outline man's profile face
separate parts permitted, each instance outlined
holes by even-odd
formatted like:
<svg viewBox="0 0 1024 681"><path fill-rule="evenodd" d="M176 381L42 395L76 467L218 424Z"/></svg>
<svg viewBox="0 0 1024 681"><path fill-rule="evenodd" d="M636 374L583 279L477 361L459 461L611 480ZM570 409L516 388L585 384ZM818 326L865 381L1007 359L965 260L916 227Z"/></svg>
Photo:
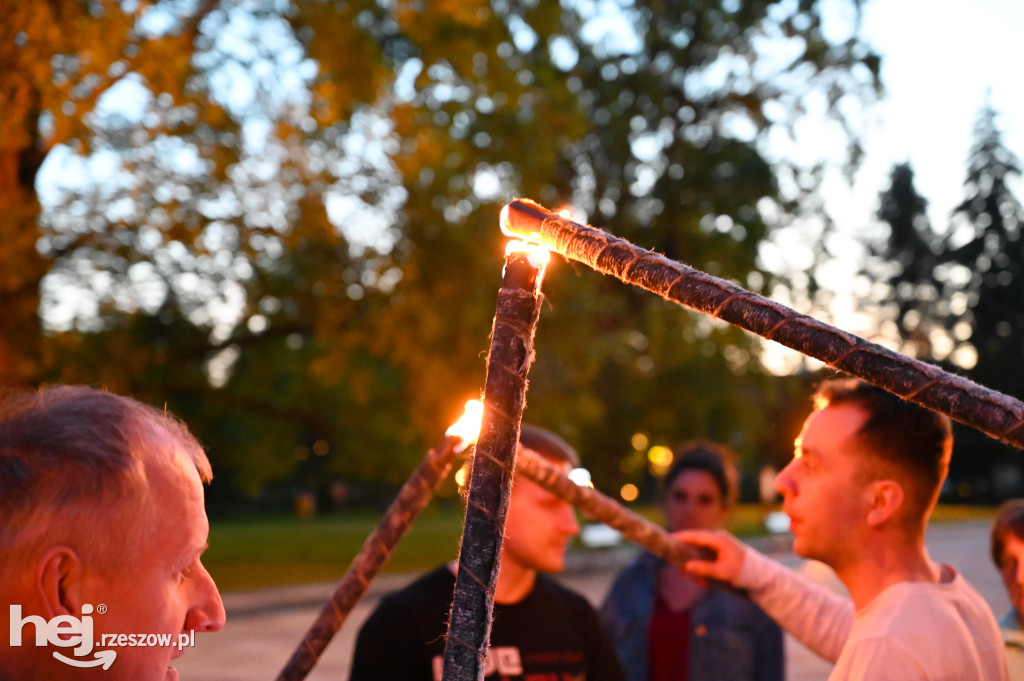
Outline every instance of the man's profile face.
<svg viewBox="0 0 1024 681"><path fill-rule="evenodd" d="M522 567L542 572L556 572L563 569L565 553L570 540L580 531L574 508L570 504L531 481L516 475L511 493L506 521L502 558L502 565L514 561ZM566 473L571 469L566 462L563 466Z"/></svg>
<svg viewBox="0 0 1024 681"><path fill-rule="evenodd" d="M859 460L855 435L867 416L858 406L840 403L811 413L795 443L794 458L776 479L776 488L784 497L784 510L790 518L790 530L794 537L794 550L798 555L823 561L834 568L841 567L857 550L858 543L850 535L862 525L866 512L866 502L861 493L864 486L857 477Z"/></svg>
<svg viewBox="0 0 1024 681"><path fill-rule="evenodd" d="M147 511L137 515L148 523L137 546L123 547L128 562L114 570L92 570L89 586L94 606L105 605L106 613L93 617L97 641L104 635L170 634L175 645L148 647L116 647L117 657L108 671L103 672L103 679L133 681L175 681L178 672L170 667L172 659L188 652L188 646L178 651L179 634L219 630L223 626L225 615L220 596L212 579L199 560L207 542L208 524L204 508L202 483L192 462L182 454L170 460L166 457L148 463L146 472L150 491Z"/></svg>
<svg viewBox="0 0 1024 681"><path fill-rule="evenodd" d="M1024 618L1024 542L1012 532L1008 532L1005 537L1000 563L1001 563L1000 574L1012 605L1017 613L1018 622Z"/></svg>

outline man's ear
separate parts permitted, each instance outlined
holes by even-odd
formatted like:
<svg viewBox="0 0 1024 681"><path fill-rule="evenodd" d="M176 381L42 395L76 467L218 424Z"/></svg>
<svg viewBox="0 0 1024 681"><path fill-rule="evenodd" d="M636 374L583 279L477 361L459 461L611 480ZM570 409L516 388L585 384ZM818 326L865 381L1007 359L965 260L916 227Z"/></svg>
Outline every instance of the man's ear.
<svg viewBox="0 0 1024 681"><path fill-rule="evenodd" d="M81 559L77 552L70 546L53 546L41 555L39 560L37 586L40 598L49 620L58 615L69 615L78 616L80 611L83 582L83 567Z"/></svg>
<svg viewBox="0 0 1024 681"><path fill-rule="evenodd" d="M904 492L902 486L896 481L891 479L875 480L867 486L866 491L869 505L867 519L868 525L874 528L893 518L904 502Z"/></svg>

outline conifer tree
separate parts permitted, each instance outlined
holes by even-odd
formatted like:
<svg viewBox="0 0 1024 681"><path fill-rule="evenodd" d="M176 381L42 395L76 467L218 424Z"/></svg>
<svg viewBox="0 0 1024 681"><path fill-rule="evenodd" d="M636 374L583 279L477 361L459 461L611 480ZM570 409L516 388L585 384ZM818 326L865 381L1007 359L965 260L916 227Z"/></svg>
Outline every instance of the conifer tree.
<svg viewBox="0 0 1024 681"><path fill-rule="evenodd" d="M934 278L939 237L933 230L926 214L928 201L918 194L914 184L914 173L909 163L894 165L890 177L890 187L880 194L880 204L876 216L889 227L888 237L882 242L867 245L871 255L881 260L882 269L880 273L892 287L891 314L902 339L901 351L924 359L933 355L934 349L931 334L935 332L934 313L939 294L940 285Z"/></svg>

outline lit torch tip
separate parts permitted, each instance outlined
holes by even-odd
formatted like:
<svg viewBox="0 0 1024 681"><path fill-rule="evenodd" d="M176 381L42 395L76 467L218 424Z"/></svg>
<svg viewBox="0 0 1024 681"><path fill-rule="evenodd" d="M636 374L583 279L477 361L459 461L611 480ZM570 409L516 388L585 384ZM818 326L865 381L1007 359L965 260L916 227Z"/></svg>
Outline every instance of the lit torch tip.
<svg viewBox="0 0 1024 681"><path fill-rule="evenodd" d="M538 244L541 240L541 226L544 220L555 214L531 200L519 198L511 201L503 207L500 216L500 225L503 232L508 236L522 238Z"/></svg>
<svg viewBox="0 0 1024 681"><path fill-rule="evenodd" d="M465 405L464 412L457 422L451 425L446 432L446 436L458 438L460 442L454 447L455 453L460 453L476 442L478 438L483 414L483 403L478 400L468 400Z"/></svg>

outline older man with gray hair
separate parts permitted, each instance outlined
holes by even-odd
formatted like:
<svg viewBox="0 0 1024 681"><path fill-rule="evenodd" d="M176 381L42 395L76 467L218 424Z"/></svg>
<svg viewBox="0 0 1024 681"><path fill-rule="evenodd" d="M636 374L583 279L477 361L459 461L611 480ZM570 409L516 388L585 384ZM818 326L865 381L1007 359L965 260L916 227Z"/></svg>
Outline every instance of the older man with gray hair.
<svg viewBox="0 0 1024 681"><path fill-rule="evenodd" d="M0 392L0 596L0 605L10 616L9 634L0 652L0 680L95 679L137 681L175 680L178 674L169 664L193 644L195 631L218 631L226 618L217 587L199 559L207 545L209 524L205 513L203 484L211 479L210 465L199 443L181 422L165 412L102 390L65 384L28 392Z"/></svg>

